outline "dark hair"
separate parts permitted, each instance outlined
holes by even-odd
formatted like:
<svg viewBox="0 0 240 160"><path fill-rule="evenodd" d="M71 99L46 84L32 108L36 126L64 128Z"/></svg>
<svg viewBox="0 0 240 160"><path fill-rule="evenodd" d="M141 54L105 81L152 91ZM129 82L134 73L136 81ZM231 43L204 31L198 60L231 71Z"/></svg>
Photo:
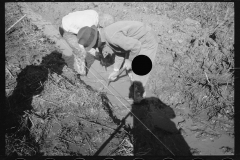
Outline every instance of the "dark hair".
<svg viewBox="0 0 240 160"><path fill-rule="evenodd" d="M101 52L100 54L100 63L103 67L104 66L108 67L114 64L115 60L115 54L111 55L112 54L109 54L104 58Z"/></svg>

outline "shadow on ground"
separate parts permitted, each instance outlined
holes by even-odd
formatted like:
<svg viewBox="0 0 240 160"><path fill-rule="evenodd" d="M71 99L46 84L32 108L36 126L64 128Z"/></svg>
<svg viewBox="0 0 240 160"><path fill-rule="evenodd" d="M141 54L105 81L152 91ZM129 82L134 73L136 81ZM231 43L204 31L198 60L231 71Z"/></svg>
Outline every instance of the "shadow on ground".
<svg viewBox="0 0 240 160"><path fill-rule="evenodd" d="M130 134L128 135L133 135L132 141L133 145L133 150L134 156L191 156L190 148L179 131L175 125L171 120L176 116L172 108L163 103L159 98L153 97L143 98L144 89L141 82L134 81L130 87L129 92L129 98L131 98L135 101L132 105L132 111L125 116L121 121L117 120L116 119L111 112L110 106L106 105L107 109L110 114L112 118L118 121L118 127L111 135L102 145L99 149L93 156L98 156L101 152L120 130L123 128ZM127 126L125 122L129 116L133 116L133 127ZM102 102L107 101L106 99Z"/></svg>
<svg viewBox="0 0 240 160"><path fill-rule="evenodd" d="M127 114L128 115L121 120L117 119L113 114L109 105L107 105L109 101L106 97L102 99L103 103L105 102L105 109L118 127L110 137L106 140L95 154L97 156L114 137L123 128L133 135L134 153L135 156L148 155L160 156L165 155L178 155L187 156L191 155L189 147L178 130L175 125L170 119L175 117L173 110L162 102L157 98L153 97L143 99L142 96L144 90L140 82L134 82L130 88L129 97L136 101L132 105L132 113L135 115L133 128L129 128L125 125L125 121L131 113ZM44 89L44 82L48 79L49 73L53 73L62 74L63 67L66 65L61 53L55 51L43 58L41 64L37 66L31 65L28 66L20 72L17 78L17 84L11 96L6 97L6 109L5 128L7 129L7 133L17 133L16 137L21 139L25 136L30 138L27 141L37 148L34 150L39 150L38 146L34 140L30 135L29 128L31 128L31 121L28 119L25 120L25 127L23 127L23 122L22 117L33 110L32 103L33 97L41 93Z"/></svg>
<svg viewBox="0 0 240 160"><path fill-rule="evenodd" d="M129 98L131 98L135 101L132 105L132 113L136 116L133 120L133 127L131 131L133 135L134 147L134 155L137 156L145 155L158 156L168 155L171 156L174 154L176 156L191 156L190 148L178 130L175 125L170 119L175 118L175 114L171 107L170 107L165 104L159 99L155 97L142 98L143 92L144 94L144 89L141 82L135 81L130 87Z"/></svg>
<svg viewBox="0 0 240 160"><path fill-rule="evenodd" d="M27 113L31 113L32 108L32 102L33 96L40 94L44 89L44 83L48 78L49 73L54 72L58 74L62 74L62 70L65 64L64 60L62 58L62 54L57 52L58 51L54 51L43 58L41 64L37 66L31 65L25 67L18 75L16 82L17 84L11 96L6 97L5 117L5 121L4 125L6 129L6 133L11 134L16 134L16 138L20 139L25 136L30 138L29 141L34 142L34 139L31 139L29 130L31 127L31 121L26 118L23 122L23 115ZM37 147L37 144L34 146Z"/></svg>

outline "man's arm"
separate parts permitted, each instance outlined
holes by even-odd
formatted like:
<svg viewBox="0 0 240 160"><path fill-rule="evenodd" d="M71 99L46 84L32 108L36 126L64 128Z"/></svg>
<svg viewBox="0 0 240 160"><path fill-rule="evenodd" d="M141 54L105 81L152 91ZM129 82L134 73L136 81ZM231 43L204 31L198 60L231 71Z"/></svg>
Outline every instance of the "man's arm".
<svg viewBox="0 0 240 160"><path fill-rule="evenodd" d="M124 58L116 55L115 57L114 70L115 71L121 70L120 69L120 68L124 60Z"/></svg>
<svg viewBox="0 0 240 160"><path fill-rule="evenodd" d="M63 38L66 40L69 45L73 50L74 53L75 51L75 55L80 56L81 56L85 57L86 55L86 53L83 47L79 45L78 41L77 36L74 35L70 33L66 32L63 34Z"/></svg>
<svg viewBox="0 0 240 160"><path fill-rule="evenodd" d="M127 37L121 33L116 33L118 34L114 35L113 40L114 45L117 45L115 46L120 47L126 51L130 51L130 56L129 56L131 61L132 61L134 57L138 55L141 49L141 42L136 39L129 37ZM115 67L117 68L120 69L121 65L123 62L124 58L116 56L114 68Z"/></svg>

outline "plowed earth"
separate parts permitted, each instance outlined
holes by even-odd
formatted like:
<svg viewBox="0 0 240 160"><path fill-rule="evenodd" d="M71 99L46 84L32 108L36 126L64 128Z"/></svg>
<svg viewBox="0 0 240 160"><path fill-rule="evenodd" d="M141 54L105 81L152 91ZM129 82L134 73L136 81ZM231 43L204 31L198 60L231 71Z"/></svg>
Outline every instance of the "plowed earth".
<svg viewBox="0 0 240 160"><path fill-rule="evenodd" d="M139 3L135 2L107 3L69 3L48 2L44 3L5 3L5 26L6 30L26 13L26 17L6 33L5 40L6 71L5 75L6 83L6 124L7 131L6 136L6 155L16 155L20 156L31 155L106 155L111 156L122 155L215 155L234 154L234 78L233 74L234 68L234 8L233 3ZM132 100L127 98L130 91L130 81L124 74L122 78L108 86L106 82L108 76L113 69L111 65L105 69L99 61L95 60L87 77L77 77L74 72L65 65L62 55L71 55L72 50L59 34L58 28L61 24L62 17L70 12L87 9L93 9L99 12L104 12L113 15L118 20L135 20L144 22L149 24L158 36L159 46L155 65L147 85L147 97L142 104L137 106L132 104ZM130 110L134 115L129 115ZM141 119L140 123L136 118Z"/></svg>

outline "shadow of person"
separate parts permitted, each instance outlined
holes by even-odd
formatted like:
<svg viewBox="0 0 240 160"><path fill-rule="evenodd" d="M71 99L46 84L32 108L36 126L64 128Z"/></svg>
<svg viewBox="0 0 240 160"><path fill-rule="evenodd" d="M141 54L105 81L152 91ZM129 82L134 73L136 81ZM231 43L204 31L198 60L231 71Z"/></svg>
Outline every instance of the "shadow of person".
<svg viewBox="0 0 240 160"><path fill-rule="evenodd" d="M42 58L42 62L38 66L30 65L26 66L18 75L16 81L17 84L12 93L9 97L6 97L5 118L5 122L4 126L7 130L5 131L8 133L18 133L18 136L25 136L30 133L28 129L32 128L31 127L31 123L28 118L26 126L28 128L21 132L16 132L21 128L25 128L22 125L22 119L23 115L27 113L31 113L32 108L32 102L33 96L40 94L44 89L44 83L48 78L48 74L54 72L58 74L62 74L62 70L66 62L62 58L62 54L57 52L58 51L53 51L53 52Z"/></svg>
<svg viewBox="0 0 240 160"><path fill-rule="evenodd" d="M175 125L171 120L171 119L175 118L175 114L173 110L159 99L154 97L143 98L144 88L141 82L134 81L130 87L129 98L132 98L134 101L132 105L132 113L135 115L133 121L133 126L131 130L133 134L134 148L134 155L137 156L145 155L160 156L167 156L165 155L171 156L175 155L176 156L191 156L190 148L178 130Z"/></svg>

